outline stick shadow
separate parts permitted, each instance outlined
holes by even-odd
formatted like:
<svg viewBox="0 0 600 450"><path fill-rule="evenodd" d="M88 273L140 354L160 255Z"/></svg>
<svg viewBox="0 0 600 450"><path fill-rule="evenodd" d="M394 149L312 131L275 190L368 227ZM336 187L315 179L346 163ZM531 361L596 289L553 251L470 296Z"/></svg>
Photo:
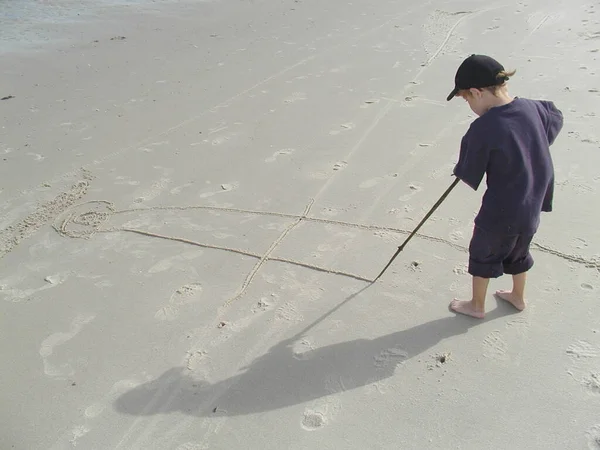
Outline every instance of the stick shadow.
<svg viewBox="0 0 600 450"><path fill-rule="evenodd" d="M175 367L165 372L157 379L139 386L125 393L116 399L114 406L118 412L129 415L146 416L176 412L202 417L219 415L234 416L265 412L300 404L374 383L391 377L402 362L420 355L444 339L466 333L470 328L516 312L512 308L497 299L498 307L486 315L483 321L459 315L435 320L373 339L357 339L314 349L302 354L295 354L292 346L299 336L278 343L262 356L256 359L234 376L212 384L202 380L194 379L186 367Z"/></svg>

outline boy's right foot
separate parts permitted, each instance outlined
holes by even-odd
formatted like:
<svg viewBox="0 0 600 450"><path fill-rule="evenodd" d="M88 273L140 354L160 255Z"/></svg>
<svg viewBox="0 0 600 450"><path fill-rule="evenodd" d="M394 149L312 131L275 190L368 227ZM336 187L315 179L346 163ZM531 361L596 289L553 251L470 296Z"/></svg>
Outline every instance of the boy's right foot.
<svg viewBox="0 0 600 450"><path fill-rule="evenodd" d="M512 293L512 291L499 290L495 293L500 298L512 304L517 310L522 311L525 309L526 305L524 299Z"/></svg>

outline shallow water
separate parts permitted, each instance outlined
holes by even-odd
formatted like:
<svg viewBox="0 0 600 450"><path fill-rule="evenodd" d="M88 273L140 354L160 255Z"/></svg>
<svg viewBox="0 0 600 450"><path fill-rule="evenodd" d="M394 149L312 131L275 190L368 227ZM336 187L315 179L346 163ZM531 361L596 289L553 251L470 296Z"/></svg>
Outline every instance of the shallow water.
<svg viewBox="0 0 600 450"><path fill-rule="evenodd" d="M63 38L61 31L61 26L72 24L84 23L99 19L106 14L116 14L130 12L132 7L144 9L146 7L157 7L179 2L175 0L30 0L0 0L0 52L13 51L40 46L44 44L60 42Z"/></svg>

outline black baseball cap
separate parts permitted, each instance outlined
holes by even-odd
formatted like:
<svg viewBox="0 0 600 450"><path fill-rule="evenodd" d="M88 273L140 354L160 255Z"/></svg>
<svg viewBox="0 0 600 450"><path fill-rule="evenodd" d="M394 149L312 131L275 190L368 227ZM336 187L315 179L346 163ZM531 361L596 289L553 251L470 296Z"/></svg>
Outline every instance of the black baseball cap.
<svg viewBox="0 0 600 450"><path fill-rule="evenodd" d="M498 77L498 73L505 70L503 66L497 61L489 56L473 54L465 59L458 69L455 76L455 87L446 99L449 101L461 90L473 88L482 88L501 84L506 81L509 77Z"/></svg>

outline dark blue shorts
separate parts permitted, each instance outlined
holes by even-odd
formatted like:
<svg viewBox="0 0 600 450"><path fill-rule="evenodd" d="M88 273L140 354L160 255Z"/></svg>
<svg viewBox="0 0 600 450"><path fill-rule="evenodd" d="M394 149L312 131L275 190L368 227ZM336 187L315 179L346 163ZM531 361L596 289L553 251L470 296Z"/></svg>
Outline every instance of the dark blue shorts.
<svg viewBox="0 0 600 450"><path fill-rule="evenodd" d="M506 235L488 232L478 227L475 227L469 248L469 274L483 278L497 278L505 274L516 275L527 271L531 269L534 263L530 251L530 245L534 235Z"/></svg>

